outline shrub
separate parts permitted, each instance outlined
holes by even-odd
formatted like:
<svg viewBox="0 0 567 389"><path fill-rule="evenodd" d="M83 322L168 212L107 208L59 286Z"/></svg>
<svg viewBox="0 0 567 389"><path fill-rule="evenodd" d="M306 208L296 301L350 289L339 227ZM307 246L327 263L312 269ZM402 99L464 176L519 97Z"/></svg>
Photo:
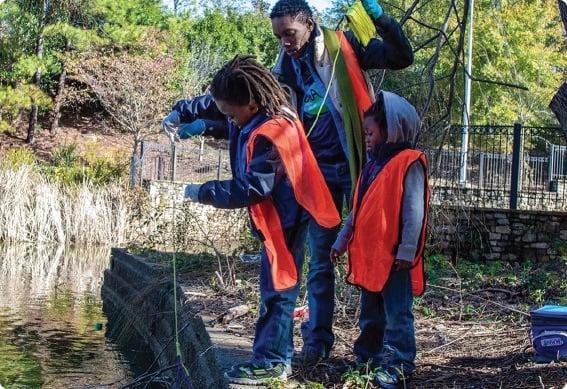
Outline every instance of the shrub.
<svg viewBox="0 0 567 389"><path fill-rule="evenodd" d="M60 167L72 167L77 163L79 158L77 154L76 148L76 144L73 143L69 145L63 145L56 148L53 153L52 159L55 166Z"/></svg>
<svg viewBox="0 0 567 389"><path fill-rule="evenodd" d="M26 147L19 147L15 148L12 148L8 150L1 163L8 168L17 169L23 166L34 166L36 163L36 159L35 155L33 151Z"/></svg>

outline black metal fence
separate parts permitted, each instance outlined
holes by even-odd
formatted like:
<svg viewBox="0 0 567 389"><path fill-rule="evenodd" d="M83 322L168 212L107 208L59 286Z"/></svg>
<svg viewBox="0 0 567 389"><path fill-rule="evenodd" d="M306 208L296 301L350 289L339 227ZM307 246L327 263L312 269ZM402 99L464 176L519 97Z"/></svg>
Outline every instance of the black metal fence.
<svg viewBox="0 0 567 389"><path fill-rule="evenodd" d="M216 141L212 144L206 144L203 138L179 143L174 145L149 142L142 142L141 153L141 169L140 173L141 181L154 180L169 180L187 182L203 182L216 179L226 179L231 176L230 165L226 143Z"/></svg>
<svg viewBox="0 0 567 389"><path fill-rule="evenodd" d="M567 211L567 145L560 128L527 127L517 124L513 126L452 126L449 132L441 139L422 138L425 144L424 150L428 157L430 165L430 182L433 189L433 204L460 205L470 207ZM142 148L141 180L172 180L190 182L202 182L213 179L225 179L231 176L229 160L225 142L206 144L203 139L193 139L174 146L144 142Z"/></svg>
<svg viewBox="0 0 567 389"><path fill-rule="evenodd" d="M567 211L567 146L562 132L557 128L535 127L527 127L517 124L513 126L453 126L441 146L430 146L425 149L431 165L430 173L434 202L468 206L500 208Z"/></svg>

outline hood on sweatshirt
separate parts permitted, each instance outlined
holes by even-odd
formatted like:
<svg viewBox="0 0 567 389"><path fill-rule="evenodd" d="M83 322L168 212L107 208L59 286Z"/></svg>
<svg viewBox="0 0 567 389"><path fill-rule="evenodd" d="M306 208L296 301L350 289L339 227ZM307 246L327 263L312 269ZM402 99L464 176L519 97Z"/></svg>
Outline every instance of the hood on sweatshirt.
<svg viewBox="0 0 567 389"><path fill-rule="evenodd" d="M385 117L386 115L387 133L388 131L386 143L396 143L409 142L412 146L415 144L420 126L420 119L414 106L404 98L394 93L386 91L380 91L383 94Z"/></svg>

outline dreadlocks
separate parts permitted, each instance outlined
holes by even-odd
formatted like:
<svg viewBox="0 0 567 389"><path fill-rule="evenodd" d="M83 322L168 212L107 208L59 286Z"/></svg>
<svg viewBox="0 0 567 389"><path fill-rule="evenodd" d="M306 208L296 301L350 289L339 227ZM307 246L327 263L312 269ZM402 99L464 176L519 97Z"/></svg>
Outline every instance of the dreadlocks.
<svg viewBox="0 0 567 389"><path fill-rule="evenodd" d="M277 114L289 116L289 106L287 100L287 94L269 70L256 61L253 56L237 55L234 59L227 63L214 77L212 81L210 90L212 95L215 99L221 100L233 105L246 105L253 101L258 105L259 109L264 111L268 116L273 116Z"/></svg>
<svg viewBox="0 0 567 389"><path fill-rule="evenodd" d="M307 21L308 19L313 17L313 13L310 7L305 0L279 0L273 7L270 14L270 19L287 16L296 17L300 17L301 21Z"/></svg>

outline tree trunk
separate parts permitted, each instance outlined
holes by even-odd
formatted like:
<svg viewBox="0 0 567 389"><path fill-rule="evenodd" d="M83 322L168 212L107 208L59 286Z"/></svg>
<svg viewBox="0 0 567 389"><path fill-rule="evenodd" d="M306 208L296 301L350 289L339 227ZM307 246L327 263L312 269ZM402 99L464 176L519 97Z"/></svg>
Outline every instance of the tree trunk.
<svg viewBox="0 0 567 389"><path fill-rule="evenodd" d="M38 108L37 104L32 104L29 119L28 127L28 131L26 141L30 145L35 143L36 137L35 139L37 121L38 113Z"/></svg>
<svg viewBox="0 0 567 389"><path fill-rule="evenodd" d="M141 160L138 154L138 147L141 141L138 135L136 133L134 136L134 141L131 158L130 181L130 187L134 187L139 185L139 172L141 164Z"/></svg>
<svg viewBox="0 0 567 389"><path fill-rule="evenodd" d="M28 127L28 132L26 142L30 144L35 143L36 130L38 118L38 105L32 100L31 110L30 113ZM40 60L43 55L43 32L38 39L38 46L37 55ZM38 68L34 76L34 82L40 89L41 85L41 68Z"/></svg>
<svg viewBox="0 0 567 389"><path fill-rule="evenodd" d="M61 115L60 110L64 99L66 76L67 78L67 67L65 61L62 64L62 71L60 75L58 84L57 93L55 99L55 104L50 116L51 116L52 120L50 131L51 133L55 133L59 127L59 122ZM65 52L69 51L71 46L69 40L66 40Z"/></svg>
<svg viewBox="0 0 567 389"><path fill-rule="evenodd" d="M557 93L553 97L549 106L556 116L560 124L567 141L567 82L565 82L559 89Z"/></svg>
<svg viewBox="0 0 567 389"><path fill-rule="evenodd" d="M36 48L36 54L39 61L43 58L44 46L44 30L46 23L50 5L50 0L43 0L43 13L40 25ZM32 144L35 142L36 130L38 118L38 106L32 100L32 103L29 120L28 131L26 142ZM40 89L41 85L41 78L42 72L40 67L38 67L34 76L34 82Z"/></svg>

